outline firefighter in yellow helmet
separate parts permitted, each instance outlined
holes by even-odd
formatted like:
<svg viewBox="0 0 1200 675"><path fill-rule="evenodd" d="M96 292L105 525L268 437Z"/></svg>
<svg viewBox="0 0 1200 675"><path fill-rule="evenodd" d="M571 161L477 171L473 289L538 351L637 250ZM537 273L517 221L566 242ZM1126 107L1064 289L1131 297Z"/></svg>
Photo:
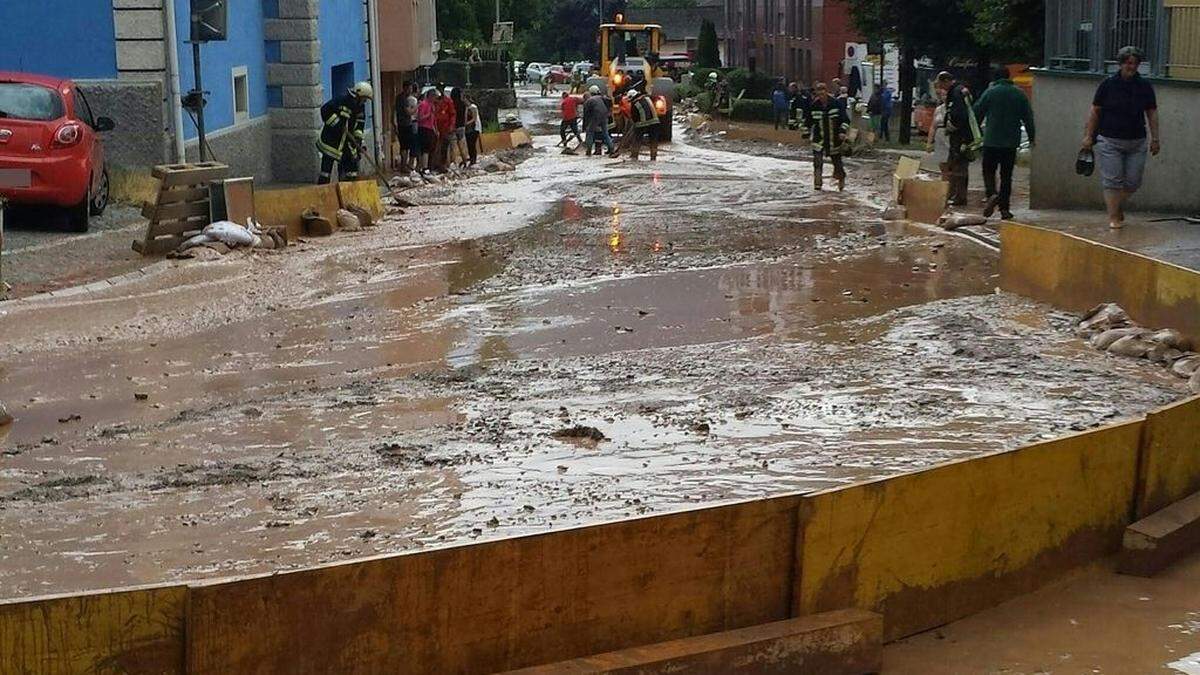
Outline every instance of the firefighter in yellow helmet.
<svg viewBox="0 0 1200 675"><path fill-rule="evenodd" d="M364 148L366 104L373 96L373 89L370 83L364 81L356 84L345 93L325 103L320 109L323 125L316 145L322 158L317 184L330 183L334 164L338 164L339 180L356 180L358 176L360 154Z"/></svg>

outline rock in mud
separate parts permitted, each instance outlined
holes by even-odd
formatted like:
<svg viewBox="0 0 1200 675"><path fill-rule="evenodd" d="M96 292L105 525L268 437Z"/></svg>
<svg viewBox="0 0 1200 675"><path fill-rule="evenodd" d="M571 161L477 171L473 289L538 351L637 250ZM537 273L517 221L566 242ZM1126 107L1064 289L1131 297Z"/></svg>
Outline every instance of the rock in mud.
<svg viewBox="0 0 1200 675"><path fill-rule="evenodd" d="M987 223L987 219L980 215L970 214L953 213L942 216L937 223L944 229L953 230L965 226L982 225Z"/></svg>
<svg viewBox="0 0 1200 675"><path fill-rule="evenodd" d="M1093 347L1102 350L1107 350L1113 343L1122 338L1130 336L1134 336L1139 337L1145 333L1144 329L1136 327L1127 327L1123 328L1116 328L1107 330L1094 336L1090 342Z"/></svg>
<svg viewBox="0 0 1200 675"><path fill-rule="evenodd" d="M14 419L8 412L3 402L0 402L0 426L5 426L12 423Z"/></svg>
<svg viewBox="0 0 1200 675"><path fill-rule="evenodd" d="M1200 367L1200 354L1189 353L1176 360L1172 366L1173 373L1182 378L1190 378Z"/></svg>
<svg viewBox="0 0 1200 675"><path fill-rule="evenodd" d="M1114 303L1103 303L1094 307L1085 314L1080 321L1077 328L1077 334L1084 338L1110 329L1130 326L1132 322L1124 309Z"/></svg>
<svg viewBox="0 0 1200 675"><path fill-rule="evenodd" d="M1114 354L1136 358L1142 358L1147 356L1156 345L1154 343L1137 336L1133 335L1118 339L1110 345L1107 351Z"/></svg>
<svg viewBox="0 0 1200 675"><path fill-rule="evenodd" d="M1188 383L1190 391L1195 394L1200 394L1200 369L1197 369L1191 376Z"/></svg>
<svg viewBox="0 0 1200 675"><path fill-rule="evenodd" d="M558 430L551 435L555 438L566 439L585 439L598 442L608 440L606 436L599 430L592 426L580 425L576 425L571 427Z"/></svg>

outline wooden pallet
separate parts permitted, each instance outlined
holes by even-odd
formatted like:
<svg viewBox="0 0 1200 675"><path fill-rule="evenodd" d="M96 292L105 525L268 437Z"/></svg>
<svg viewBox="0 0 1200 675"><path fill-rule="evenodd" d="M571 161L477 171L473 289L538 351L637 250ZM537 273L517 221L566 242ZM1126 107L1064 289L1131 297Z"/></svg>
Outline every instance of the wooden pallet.
<svg viewBox="0 0 1200 675"><path fill-rule="evenodd" d="M197 233L211 222L209 181L226 178L229 173L229 166L215 162L156 165L151 174L161 182L155 204L145 204L141 213L148 221L145 239L133 241L133 249L144 255L156 255L174 250L187 238Z"/></svg>

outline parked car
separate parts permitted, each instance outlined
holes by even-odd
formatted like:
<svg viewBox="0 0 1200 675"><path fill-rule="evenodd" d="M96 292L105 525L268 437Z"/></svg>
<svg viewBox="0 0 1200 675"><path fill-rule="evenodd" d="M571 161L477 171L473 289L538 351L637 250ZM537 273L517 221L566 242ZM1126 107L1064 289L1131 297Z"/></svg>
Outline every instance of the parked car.
<svg viewBox="0 0 1200 675"><path fill-rule="evenodd" d="M536 83L540 82L542 77L550 68L550 64L534 62L530 62L525 70L526 80L531 83Z"/></svg>
<svg viewBox="0 0 1200 675"><path fill-rule="evenodd" d="M111 118L95 116L84 95L71 80L32 74L0 71L0 195L14 204L48 205L66 208L70 226L74 231L86 232L90 216L103 214L109 199L109 180L100 133L113 129L115 125Z"/></svg>
<svg viewBox="0 0 1200 675"><path fill-rule="evenodd" d="M581 73L585 78L596 70L595 66L591 62L583 61L574 64L571 70L572 73Z"/></svg>

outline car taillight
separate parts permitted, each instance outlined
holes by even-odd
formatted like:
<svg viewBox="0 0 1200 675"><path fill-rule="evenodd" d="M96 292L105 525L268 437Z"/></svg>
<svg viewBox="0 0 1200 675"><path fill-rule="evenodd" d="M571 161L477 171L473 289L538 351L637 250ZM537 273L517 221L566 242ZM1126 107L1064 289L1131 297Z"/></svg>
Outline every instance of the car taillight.
<svg viewBox="0 0 1200 675"><path fill-rule="evenodd" d="M656 97L654 100L654 105L657 112L661 114L665 114L667 109L666 100L661 97Z"/></svg>
<svg viewBox="0 0 1200 675"><path fill-rule="evenodd" d="M78 124L72 123L67 123L58 129L54 136L54 147L69 147L78 143L82 137L82 133Z"/></svg>

